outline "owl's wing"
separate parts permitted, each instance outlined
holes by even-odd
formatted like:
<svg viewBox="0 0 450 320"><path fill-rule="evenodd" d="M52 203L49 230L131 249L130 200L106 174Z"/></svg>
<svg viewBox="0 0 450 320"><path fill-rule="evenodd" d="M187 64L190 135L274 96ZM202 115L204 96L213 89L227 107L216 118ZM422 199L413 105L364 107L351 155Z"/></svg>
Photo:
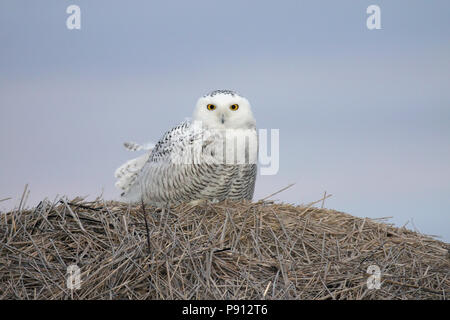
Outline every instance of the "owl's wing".
<svg viewBox="0 0 450 320"><path fill-rule="evenodd" d="M123 144L129 151L148 150L145 154L137 158L128 161L115 171L115 177L118 179L115 186L122 191L122 196L129 199L140 199L138 187L140 176L145 169L152 169L169 164L171 156L179 151L181 146L193 141L199 133L192 134L192 127L190 121L186 120L170 130L168 130L155 146L150 144L142 146L136 143L128 142Z"/></svg>
<svg viewBox="0 0 450 320"><path fill-rule="evenodd" d="M122 165L115 171L114 176L118 179L115 185L118 189L125 190L131 185L136 178L140 171L148 160L152 150L156 146L152 143L148 143L143 145L133 142L125 142L124 145L125 148L130 151L135 151L146 150L147 152L139 157L132 159L128 161Z"/></svg>
<svg viewBox="0 0 450 320"><path fill-rule="evenodd" d="M167 163L167 161L171 159L173 160L173 156L177 155L187 147L196 141L201 140L202 138L202 131L201 127L197 124L193 123L186 119L185 121L176 126L164 134L164 135L158 142L153 149L148 162L156 163L161 162Z"/></svg>
<svg viewBox="0 0 450 320"><path fill-rule="evenodd" d="M150 151L156 146L152 143L148 143L143 145L141 145L135 142L125 142L124 145L125 148L130 151L136 151L145 150Z"/></svg>
<svg viewBox="0 0 450 320"><path fill-rule="evenodd" d="M134 159L128 161L115 170L114 176L118 179L115 185L118 189L125 190L135 179L140 170L141 170L147 161L155 145L153 143L149 143L142 145L135 142L125 142L123 145L127 150L132 151L137 151L144 150L148 152Z"/></svg>
<svg viewBox="0 0 450 320"><path fill-rule="evenodd" d="M126 191L136 178L140 171L144 166L150 156L150 152L149 152L137 158L128 161L121 166L115 171L114 175L118 179L114 186L121 190Z"/></svg>

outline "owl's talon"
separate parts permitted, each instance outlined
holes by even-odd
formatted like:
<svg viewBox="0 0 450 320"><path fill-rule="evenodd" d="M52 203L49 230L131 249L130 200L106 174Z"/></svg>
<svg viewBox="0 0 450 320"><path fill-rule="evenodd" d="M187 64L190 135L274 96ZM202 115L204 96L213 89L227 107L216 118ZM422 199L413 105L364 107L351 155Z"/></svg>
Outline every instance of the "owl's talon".
<svg viewBox="0 0 450 320"><path fill-rule="evenodd" d="M198 200L193 200L188 203L188 205L193 207L195 206L199 206L208 204L208 200L204 199L196 199Z"/></svg>

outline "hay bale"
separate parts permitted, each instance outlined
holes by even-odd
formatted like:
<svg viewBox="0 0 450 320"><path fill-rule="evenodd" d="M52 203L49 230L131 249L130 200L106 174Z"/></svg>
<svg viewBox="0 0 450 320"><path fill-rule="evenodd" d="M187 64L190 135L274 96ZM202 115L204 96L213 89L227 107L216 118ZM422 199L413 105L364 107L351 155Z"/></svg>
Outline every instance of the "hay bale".
<svg viewBox="0 0 450 320"><path fill-rule="evenodd" d="M263 202L227 202L194 206L184 205L162 209L101 200L87 202L79 198L71 201L63 200L53 204L45 201L32 210L19 209L0 215L0 299L447 299L449 294L449 245L418 233L367 218L359 218L332 210ZM67 287L68 267L74 263L80 268L81 288L72 290ZM369 265L377 265L381 273L381 289L369 289L367 284Z"/></svg>

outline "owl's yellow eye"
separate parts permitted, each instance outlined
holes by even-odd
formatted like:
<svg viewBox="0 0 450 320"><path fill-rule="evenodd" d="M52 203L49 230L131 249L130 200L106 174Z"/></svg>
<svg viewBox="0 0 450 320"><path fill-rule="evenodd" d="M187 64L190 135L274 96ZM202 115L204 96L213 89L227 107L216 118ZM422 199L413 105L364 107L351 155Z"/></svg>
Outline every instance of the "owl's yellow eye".
<svg viewBox="0 0 450 320"><path fill-rule="evenodd" d="M234 111L238 110L239 106L238 104L234 104L230 106L230 108L233 112Z"/></svg>
<svg viewBox="0 0 450 320"><path fill-rule="evenodd" d="M207 107L207 109L211 111L216 109L216 106L212 104L208 104Z"/></svg>

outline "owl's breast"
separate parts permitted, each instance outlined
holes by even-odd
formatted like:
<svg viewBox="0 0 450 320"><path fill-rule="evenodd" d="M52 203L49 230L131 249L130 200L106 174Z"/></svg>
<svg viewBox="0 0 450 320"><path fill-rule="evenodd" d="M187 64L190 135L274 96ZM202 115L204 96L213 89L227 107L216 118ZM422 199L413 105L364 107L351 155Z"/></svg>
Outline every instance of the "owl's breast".
<svg viewBox="0 0 450 320"><path fill-rule="evenodd" d="M228 129L226 130L205 132L202 149L202 157L203 162L230 165L257 164L258 144L256 129Z"/></svg>

